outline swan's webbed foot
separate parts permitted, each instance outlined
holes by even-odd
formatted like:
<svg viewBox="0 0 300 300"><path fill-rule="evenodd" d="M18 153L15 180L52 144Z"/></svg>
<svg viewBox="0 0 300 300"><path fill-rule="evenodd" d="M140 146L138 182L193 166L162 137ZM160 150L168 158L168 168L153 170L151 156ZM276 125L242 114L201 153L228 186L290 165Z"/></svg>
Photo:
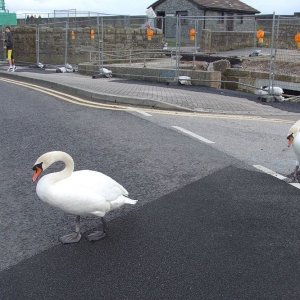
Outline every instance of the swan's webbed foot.
<svg viewBox="0 0 300 300"><path fill-rule="evenodd" d="M105 236L106 238L107 232L106 234L107 230L107 226L106 222L103 217L101 217L102 227L103 225L103 230L101 231L98 230L93 232L88 235L87 236L86 238L90 241L96 241L104 238Z"/></svg>
<svg viewBox="0 0 300 300"><path fill-rule="evenodd" d="M80 241L81 237L80 228L80 216L78 215L75 220L75 232L72 233L61 237L59 239L60 242L64 244L76 243Z"/></svg>
<svg viewBox="0 0 300 300"><path fill-rule="evenodd" d="M59 241L64 244L76 243L80 241L81 237L81 236L80 232L75 232L61 237L60 236Z"/></svg>
<svg viewBox="0 0 300 300"><path fill-rule="evenodd" d="M97 231L93 232L86 236L87 240L91 242L92 241L96 241L104 238L105 236L106 238L106 232L102 231Z"/></svg>
<svg viewBox="0 0 300 300"><path fill-rule="evenodd" d="M298 171L299 167L297 166L293 174L293 178L294 182L298 183L299 182L298 177Z"/></svg>

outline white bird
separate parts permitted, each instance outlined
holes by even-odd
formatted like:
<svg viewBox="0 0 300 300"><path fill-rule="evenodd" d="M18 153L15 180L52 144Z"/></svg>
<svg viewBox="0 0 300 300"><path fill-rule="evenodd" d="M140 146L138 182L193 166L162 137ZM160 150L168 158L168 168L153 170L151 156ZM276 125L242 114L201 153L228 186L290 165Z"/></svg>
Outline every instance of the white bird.
<svg viewBox="0 0 300 300"><path fill-rule="evenodd" d="M290 147L292 145L294 152L296 156L296 165L293 176L295 181L297 181L298 183L297 176L297 172L299 168L300 156L300 133L299 135L300 127L300 120L299 120L290 128L287 135L288 143L288 147Z"/></svg>
<svg viewBox="0 0 300 300"><path fill-rule="evenodd" d="M257 49L258 50L253 50L249 55L249 57L259 56L262 55L261 50Z"/></svg>
<svg viewBox="0 0 300 300"><path fill-rule="evenodd" d="M187 76L180 76L179 75L178 80L181 85L192 85L191 82L191 77Z"/></svg>
<svg viewBox="0 0 300 300"><path fill-rule="evenodd" d="M276 97L276 100L280 101L278 102L282 102L286 99L282 96L284 92L282 88L280 87L274 86L272 87L264 86L257 89L256 89L254 93L259 96L258 99L260 99L264 98L263 96L271 95Z"/></svg>
<svg viewBox="0 0 300 300"><path fill-rule="evenodd" d="M112 71L108 69L103 67L103 68L100 69L100 74L103 74L105 77L110 78L112 77Z"/></svg>
<svg viewBox="0 0 300 300"><path fill-rule="evenodd" d="M42 172L46 170L49 166L58 161L62 161L65 165L64 169L58 172L47 174L40 179L37 184L36 191L39 198L43 201L68 213L76 215L76 221L75 232L59 238L62 243L73 243L77 242L81 239L80 226L80 216L86 216L90 215L100 217L103 225L103 231L96 231L88 235L87 238L90 241L98 240L106 236L106 231L107 227L103 218L107 212L120 207L126 204L134 205L138 201L128 198L128 193L124 187L108 176L97 171L87 170L74 171L74 162L71 156L65 152L57 151L52 151L44 154L38 158L33 167L34 173L32 179L33 183L39 178Z"/></svg>
<svg viewBox="0 0 300 300"><path fill-rule="evenodd" d="M263 89L263 87L262 87L258 89L256 89L254 93L259 96L263 96L268 95L268 91Z"/></svg>
<svg viewBox="0 0 300 300"><path fill-rule="evenodd" d="M281 96L283 93L284 92L282 88L280 87L274 86L272 87L265 86L261 87L262 88L256 90L255 93L255 94L260 95L265 95L269 94L269 91L271 95L272 94L276 96Z"/></svg>
<svg viewBox="0 0 300 300"><path fill-rule="evenodd" d="M270 89L270 93L273 95L278 96L282 96L282 95L284 92L282 88L277 86L270 87L270 88L266 86L265 88L264 86L265 90L269 91Z"/></svg>

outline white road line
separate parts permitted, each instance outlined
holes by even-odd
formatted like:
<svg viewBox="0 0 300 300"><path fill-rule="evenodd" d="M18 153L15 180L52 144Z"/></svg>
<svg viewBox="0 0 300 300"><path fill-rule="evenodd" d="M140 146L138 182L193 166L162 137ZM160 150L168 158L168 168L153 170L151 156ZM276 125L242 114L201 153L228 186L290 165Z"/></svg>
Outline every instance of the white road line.
<svg viewBox="0 0 300 300"><path fill-rule="evenodd" d="M178 126L173 126L171 127L185 134L195 138L203 142L210 144L215 143L215 142L209 140L190 131L185 129Z"/></svg>
<svg viewBox="0 0 300 300"><path fill-rule="evenodd" d="M293 183L288 183L291 185L299 189L300 189L300 183L295 183L297 182Z"/></svg>
<svg viewBox="0 0 300 300"><path fill-rule="evenodd" d="M138 109L133 108L129 108L127 109L138 113L144 115L142 116L152 117L152 115L148 113Z"/></svg>
<svg viewBox="0 0 300 300"><path fill-rule="evenodd" d="M277 178L281 180L285 180L288 178L271 170L267 168L260 165L252 165L259 170L263 171L265 173Z"/></svg>
<svg viewBox="0 0 300 300"><path fill-rule="evenodd" d="M253 165L255 168L267 174L284 181L289 178L273 171L263 166L259 165ZM288 183L291 185L299 189L300 189L300 183Z"/></svg>

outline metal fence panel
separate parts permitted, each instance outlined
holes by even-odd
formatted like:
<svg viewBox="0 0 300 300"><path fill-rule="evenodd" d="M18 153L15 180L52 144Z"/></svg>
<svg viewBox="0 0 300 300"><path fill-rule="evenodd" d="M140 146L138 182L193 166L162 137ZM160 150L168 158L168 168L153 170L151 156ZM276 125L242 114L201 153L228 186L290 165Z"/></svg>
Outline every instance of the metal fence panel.
<svg viewBox="0 0 300 300"><path fill-rule="evenodd" d="M35 18L26 14L19 21L34 30L35 34L35 40L32 44L36 51L36 59L27 59L31 62L58 65L86 63L98 66L99 73L104 68L129 65L144 69L136 72L136 78L146 78L147 68L153 68L165 70L160 72L158 77L170 80L177 80L178 76L187 74L188 70L206 71L211 69L210 65L216 60L228 59L233 72L244 71L244 76L232 75L222 71L222 76L219 83L234 82L234 87L252 91L263 86L281 85L285 90L299 90L299 54L300 42L296 43L295 37L300 31L300 19L295 17L289 18L272 15L264 17L251 15L195 16L168 15L151 19L144 16L123 16L107 15L90 12L79 12L75 10L66 11L58 11ZM208 78L202 81L203 85L212 79ZM152 31L152 36L147 34Z"/></svg>

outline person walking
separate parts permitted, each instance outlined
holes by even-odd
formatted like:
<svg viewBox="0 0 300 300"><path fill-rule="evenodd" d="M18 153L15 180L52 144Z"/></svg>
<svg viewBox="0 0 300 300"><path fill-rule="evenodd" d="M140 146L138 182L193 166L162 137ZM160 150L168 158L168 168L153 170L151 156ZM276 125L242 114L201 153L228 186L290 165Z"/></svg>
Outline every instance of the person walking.
<svg viewBox="0 0 300 300"><path fill-rule="evenodd" d="M13 53L13 39L11 30L10 26L6 26L5 31L5 41L6 49L7 59L9 63L9 67L8 71L10 72L14 72L16 69Z"/></svg>

